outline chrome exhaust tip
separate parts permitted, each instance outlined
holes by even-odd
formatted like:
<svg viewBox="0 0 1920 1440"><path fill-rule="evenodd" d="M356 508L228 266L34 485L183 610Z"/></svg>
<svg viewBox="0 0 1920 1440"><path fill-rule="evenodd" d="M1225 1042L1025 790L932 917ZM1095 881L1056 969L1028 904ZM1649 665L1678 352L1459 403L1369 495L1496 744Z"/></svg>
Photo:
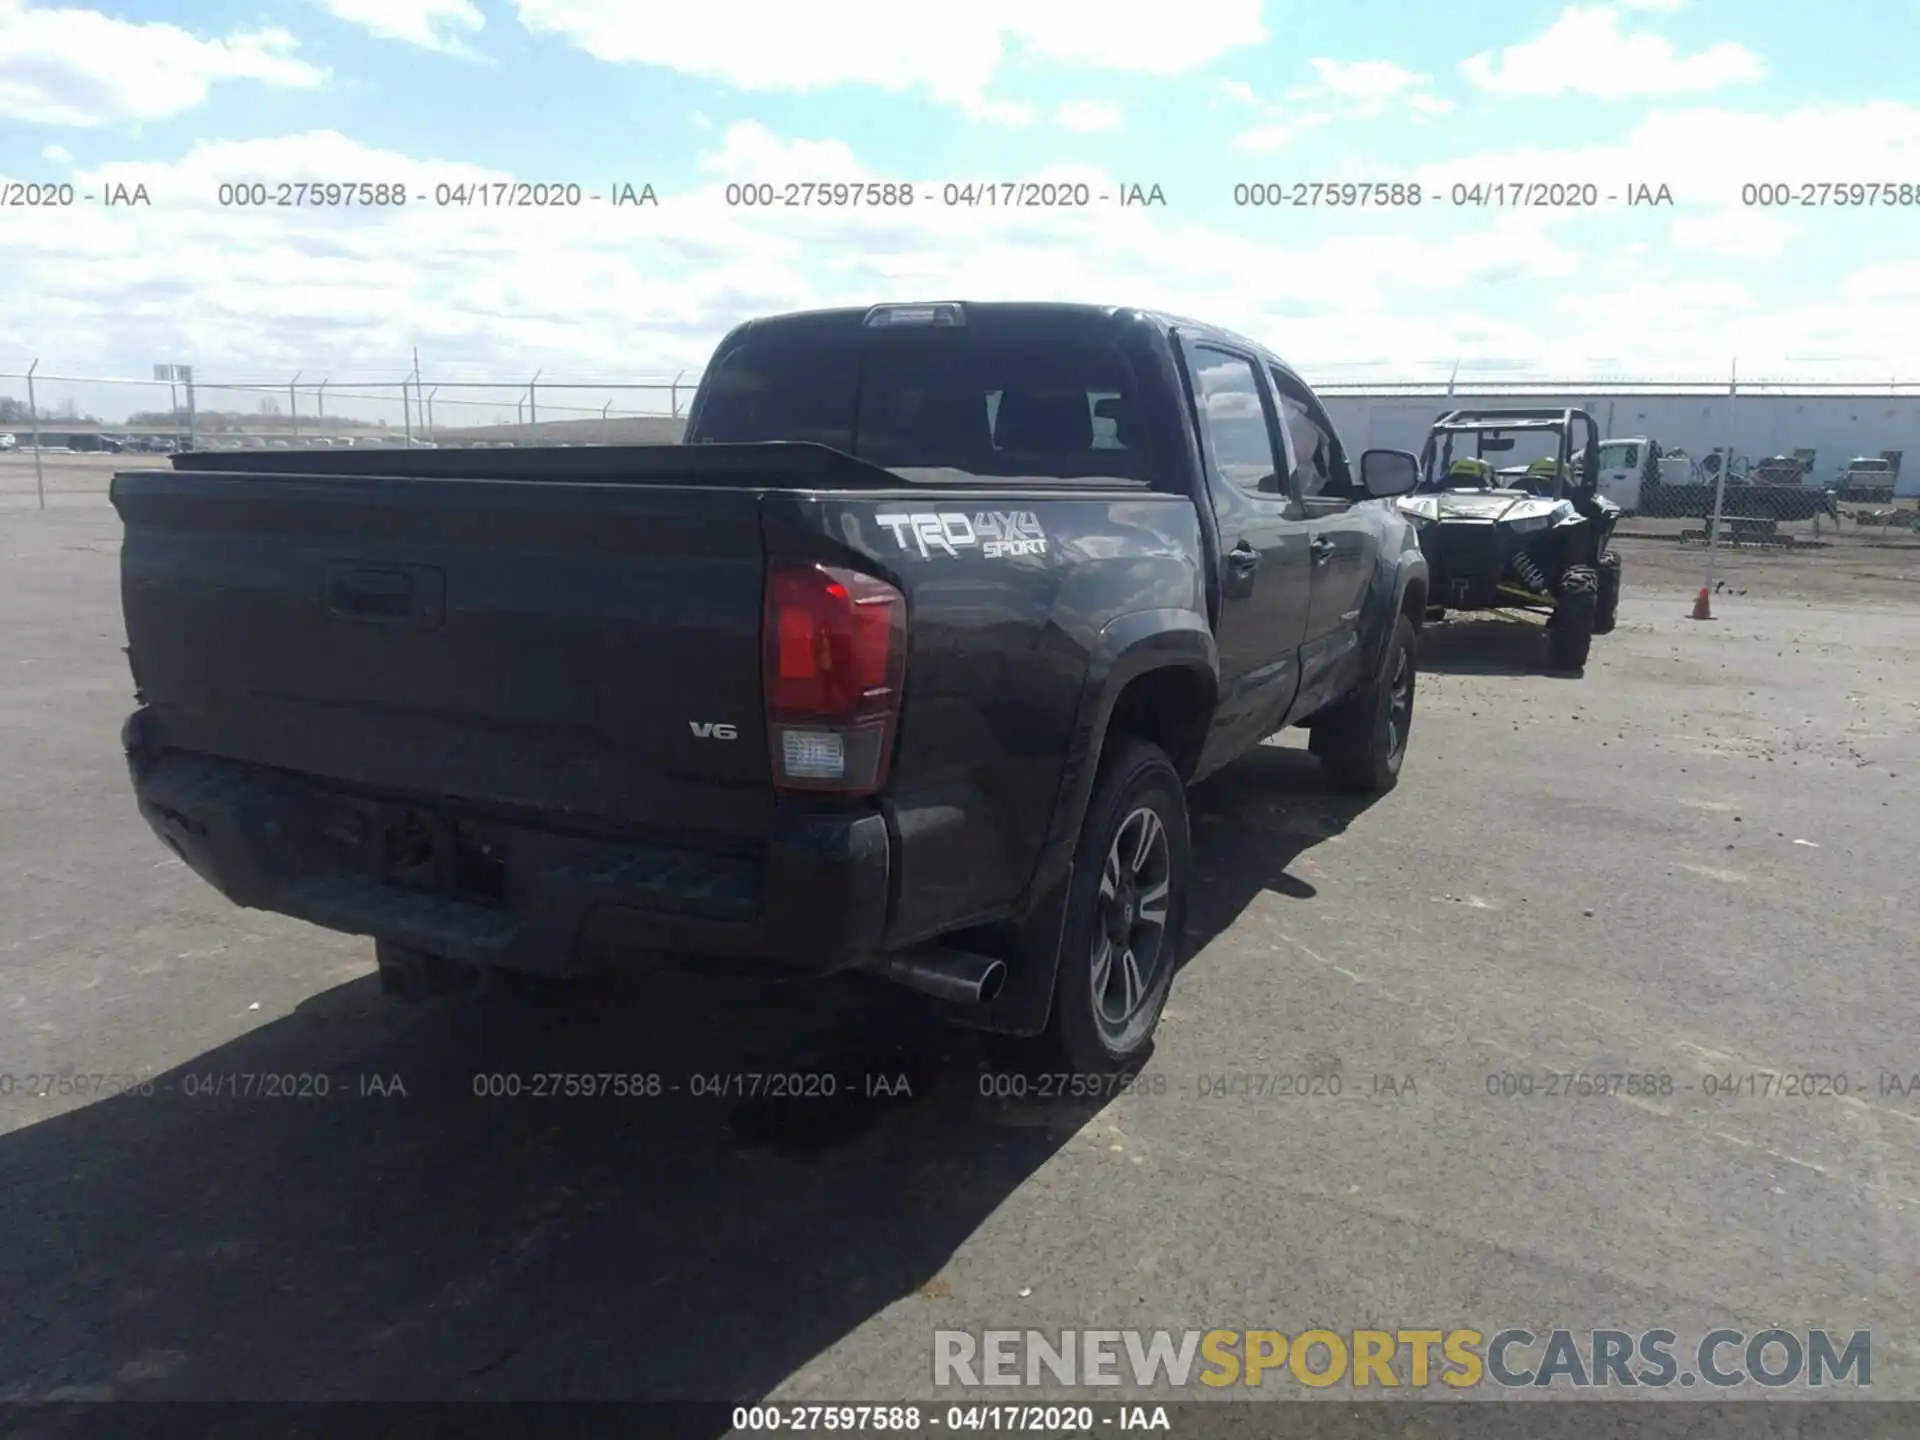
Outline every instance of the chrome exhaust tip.
<svg viewBox="0 0 1920 1440"><path fill-rule="evenodd" d="M999 959L960 951L942 949L911 953L892 959L886 971L887 978L893 982L951 1004L972 1007L990 1004L1000 993L1005 983L1006 965Z"/></svg>

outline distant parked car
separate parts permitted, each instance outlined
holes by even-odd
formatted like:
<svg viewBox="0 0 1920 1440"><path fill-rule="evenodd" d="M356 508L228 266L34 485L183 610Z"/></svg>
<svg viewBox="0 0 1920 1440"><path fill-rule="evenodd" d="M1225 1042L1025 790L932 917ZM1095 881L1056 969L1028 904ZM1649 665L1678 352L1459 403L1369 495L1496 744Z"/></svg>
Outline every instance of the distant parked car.
<svg viewBox="0 0 1920 1440"><path fill-rule="evenodd" d="M1862 456L1851 459L1840 474L1836 483L1839 499L1852 503L1884 504L1892 501L1897 481L1897 469L1890 458Z"/></svg>
<svg viewBox="0 0 1920 1440"><path fill-rule="evenodd" d="M0 432L0 452L13 451L18 448L17 437L11 433Z"/></svg>

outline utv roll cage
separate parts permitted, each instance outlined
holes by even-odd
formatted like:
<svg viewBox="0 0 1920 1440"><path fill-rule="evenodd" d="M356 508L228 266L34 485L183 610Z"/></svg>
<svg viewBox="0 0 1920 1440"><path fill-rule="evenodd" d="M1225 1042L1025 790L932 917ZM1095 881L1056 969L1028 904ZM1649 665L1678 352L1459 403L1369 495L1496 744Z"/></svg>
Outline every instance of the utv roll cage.
<svg viewBox="0 0 1920 1440"><path fill-rule="evenodd" d="M1490 439L1494 454L1513 448L1506 432L1550 432L1558 436L1550 499L1562 499L1577 450L1579 457L1579 474L1576 489L1590 495L1598 486L1600 435L1595 421L1586 411L1575 408L1517 408L1509 409L1456 410L1443 413L1430 428L1421 458L1421 479L1416 489L1429 493L1448 489L1447 472L1454 459L1456 436L1474 436L1474 459L1487 460ZM1574 446L1575 426L1585 426L1585 445Z"/></svg>

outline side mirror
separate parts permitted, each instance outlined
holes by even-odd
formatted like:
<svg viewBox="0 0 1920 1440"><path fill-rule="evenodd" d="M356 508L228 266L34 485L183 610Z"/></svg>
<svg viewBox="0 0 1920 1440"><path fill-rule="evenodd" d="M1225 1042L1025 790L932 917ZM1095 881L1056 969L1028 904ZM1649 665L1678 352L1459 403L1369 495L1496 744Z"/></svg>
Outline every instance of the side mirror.
<svg viewBox="0 0 1920 1440"><path fill-rule="evenodd" d="M1413 490L1419 478L1419 461L1411 452L1391 449L1368 449L1361 456L1361 483L1370 498L1387 498L1407 494Z"/></svg>

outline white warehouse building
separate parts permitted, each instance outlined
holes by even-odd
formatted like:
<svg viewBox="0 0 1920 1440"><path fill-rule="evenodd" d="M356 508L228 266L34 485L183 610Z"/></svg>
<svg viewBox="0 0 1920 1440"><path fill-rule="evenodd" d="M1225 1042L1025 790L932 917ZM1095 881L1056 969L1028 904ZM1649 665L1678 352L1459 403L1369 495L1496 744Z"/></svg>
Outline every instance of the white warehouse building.
<svg viewBox="0 0 1920 1440"><path fill-rule="evenodd" d="M1850 459L1862 456L1888 458L1897 472L1896 494L1920 496L1920 394L1910 385L1880 392L1756 385L1730 396L1724 387L1628 388L1604 385L1582 390L1532 385L1503 385L1498 393L1458 390L1449 395L1445 386L1398 387L1331 384L1317 387L1346 447L1353 452L1376 446L1421 451L1429 426L1443 410L1522 407L1581 408L1593 416L1602 438L1649 437L1669 450L1682 449L1697 459L1731 444L1737 457L1753 460L1794 454L1810 461L1813 483L1831 484ZM1907 453L1917 456L1911 471L1900 463Z"/></svg>

